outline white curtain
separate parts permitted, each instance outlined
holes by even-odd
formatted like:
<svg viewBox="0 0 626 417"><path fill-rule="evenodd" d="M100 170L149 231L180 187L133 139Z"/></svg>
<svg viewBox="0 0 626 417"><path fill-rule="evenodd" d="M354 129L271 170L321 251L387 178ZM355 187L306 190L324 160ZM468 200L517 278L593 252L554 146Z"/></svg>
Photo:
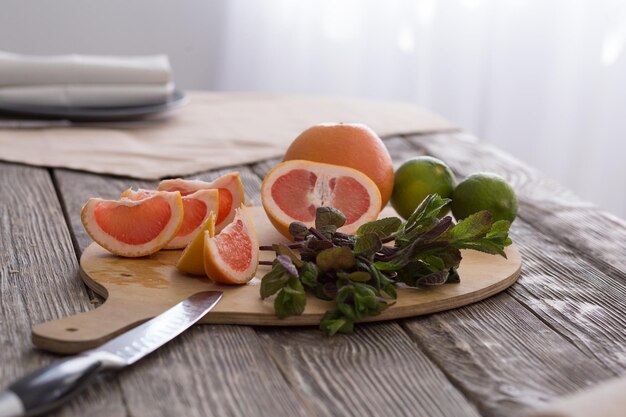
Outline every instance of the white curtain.
<svg viewBox="0 0 626 417"><path fill-rule="evenodd" d="M214 67L215 88L226 90L248 90L330 94L404 100L428 107L562 182L582 196L626 219L626 0L456 0L374 1L352 0L230 0L222 11L219 58Z"/></svg>
<svg viewBox="0 0 626 417"><path fill-rule="evenodd" d="M410 101L435 110L470 131L554 177L584 197L626 219L626 0L181 0L173 1L151 0L59 0L44 2L2 0L0 19L0 49L26 53L61 53L130 54L167 53L172 61L177 84L183 88L272 91L356 96Z"/></svg>

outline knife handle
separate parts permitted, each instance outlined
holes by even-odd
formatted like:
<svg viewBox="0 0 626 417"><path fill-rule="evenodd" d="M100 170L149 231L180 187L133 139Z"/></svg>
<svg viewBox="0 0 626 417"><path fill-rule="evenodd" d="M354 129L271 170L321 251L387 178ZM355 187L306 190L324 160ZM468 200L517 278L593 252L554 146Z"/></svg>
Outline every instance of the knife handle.
<svg viewBox="0 0 626 417"><path fill-rule="evenodd" d="M89 380L93 379L102 370L119 368L122 364L113 363L100 355L90 352L85 354L55 361L51 364L23 377L9 386L6 391L0 393L0 417L14 417L38 415L49 411L69 399L83 388Z"/></svg>

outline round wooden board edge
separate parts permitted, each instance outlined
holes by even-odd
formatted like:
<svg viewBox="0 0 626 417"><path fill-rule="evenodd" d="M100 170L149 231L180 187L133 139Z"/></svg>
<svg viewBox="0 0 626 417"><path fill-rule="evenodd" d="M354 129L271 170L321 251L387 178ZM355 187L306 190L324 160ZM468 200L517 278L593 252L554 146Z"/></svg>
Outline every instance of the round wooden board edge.
<svg viewBox="0 0 626 417"><path fill-rule="evenodd" d="M522 264L522 259L518 246L514 243L507 247L507 251L512 251L519 260L518 268L508 277L480 290L470 293L465 293L444 301L404 306L385 310L380 315L370 317L362 322L375 322L404 319L451 310L478 302L502 292L515 283L521 274ZM265 315L241 313L235 318L229 313L211 312L203 317L197 324L216 324L287 327L300 326L318 326L324 314L310 314L299 316L293 316L282 319L278 319L272 314ZM81 262L80 271L80 277L87 286L106 300L108 296L108 292L105 287L90 277L88 273L84 271ZM440 307L431 305L441 303ZM93 242L90 246L99 244ZM307 297L314 297L309 294Z"/></svg>

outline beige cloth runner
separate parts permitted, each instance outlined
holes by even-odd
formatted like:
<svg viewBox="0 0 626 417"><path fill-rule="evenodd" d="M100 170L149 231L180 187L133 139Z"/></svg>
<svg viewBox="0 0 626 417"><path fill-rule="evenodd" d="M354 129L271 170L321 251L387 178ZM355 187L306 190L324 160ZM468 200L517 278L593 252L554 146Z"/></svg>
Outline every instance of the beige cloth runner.
<svg viewBox="0 0 626 417"><path fill-rule="evenodd" d="M612 380L586 390L558 400L545 408L530 415L529 417L626 417L626 375L624 377Z"/></svg>
<svg viewBox="0 0 626 417"><path fill-rule="evenodd" d="M0 129L0 159L40 166L61 167L147 179L189 175L208 170L253 162L281 155L300 132L312 125L323 122L358 122L368 125L381 136L450 130L455 129L454 125L429 111L401 103L348 99L281 95L230 93L189 92L190 103L166 117L136 124L102 125L95 127L78 125L69 127Z"/></svg>

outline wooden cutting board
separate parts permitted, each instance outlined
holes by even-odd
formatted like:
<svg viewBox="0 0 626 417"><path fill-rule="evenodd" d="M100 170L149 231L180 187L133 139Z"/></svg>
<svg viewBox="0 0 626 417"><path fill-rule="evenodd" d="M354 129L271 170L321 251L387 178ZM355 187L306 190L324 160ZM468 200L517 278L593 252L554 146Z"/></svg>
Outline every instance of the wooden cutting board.
<svg viewBox="0 0 626 417"><path fill-rule="evenodd" d="M91 311L36 325L32 331L32 342L41 349L62 353L74 353L98 346L118 334L157 315L190 295L201 291L217 289L225 292L222 300L200 323L286 326L317 325L332 303L308 296L306 309L302 315L281 319L275 317L271 299L261 300L259 294L260 279L270 268L260 267L255 278L245 286L228 286L215 284L206 278L187 276L178 272L174 266L182 251L162 251L152 256L141 258L122 258L109 253L94 242L84 252L80 260L82 278L87 285L107 300L103 305ZM399 287L397 303L369 321L397 319L442 311L470 304L502 291L515 282L520 273L521 258L516 245L506 248L507 258L471 251L464 251L459 271L461 282L420 290ZM251 207L249 211L253 218L261 245L287 241L272 226L261 207ZM261 252L261 260L273 260L272 252ZM391 209L385 209L380 217L396 215Z"/></svg>

